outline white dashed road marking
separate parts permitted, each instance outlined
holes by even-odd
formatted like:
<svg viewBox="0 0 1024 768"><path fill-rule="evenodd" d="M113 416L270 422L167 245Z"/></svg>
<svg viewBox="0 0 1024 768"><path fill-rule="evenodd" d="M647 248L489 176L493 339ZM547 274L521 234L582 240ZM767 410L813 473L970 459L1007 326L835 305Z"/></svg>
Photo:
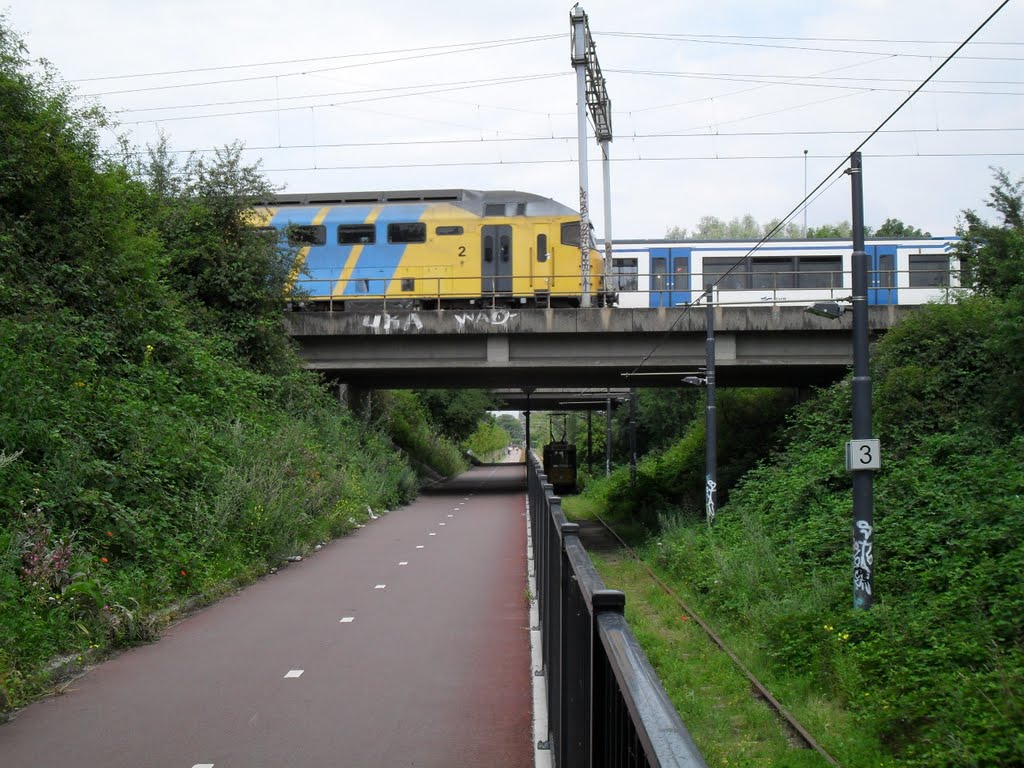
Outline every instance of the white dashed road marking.
<svg viewBox="0 0 1024 768"><path fill-rule="evenodd" d="M431 536L435 536L437 535L436 532L432 532L427 535Z"/></svg>
<svg viewBox="0 0 1024 768"><path fill-rule="evenodd" d="M379 584L375 586L375 589L385 589L387 585L383 584Z"/></svg>
<svg viewBox="0 0 1024 768"><path fill-rule="evenodd" d="M284 677L285 679L290 678L298 678L303 674L304 670L298 669L300 670L290 670Z"/></svg>
<svg viewBox="0 0 1024 768"><path fill-rule="evenodd" d="M354 621L354 617L344 617L340 619L339 623L351 623Z"/></svg>
<svg viewBox="0 0 1024 768"><path fill-rule="evenodd" d="M424 545L416 545L416 549L423 549L424 547Z"/></svg>
<svg viewBox="0 0 1024 768"><path fill-rule="evenodd" d="M406 566L408 565L408 561L400 561L399 564L401 566Z"/></svg>

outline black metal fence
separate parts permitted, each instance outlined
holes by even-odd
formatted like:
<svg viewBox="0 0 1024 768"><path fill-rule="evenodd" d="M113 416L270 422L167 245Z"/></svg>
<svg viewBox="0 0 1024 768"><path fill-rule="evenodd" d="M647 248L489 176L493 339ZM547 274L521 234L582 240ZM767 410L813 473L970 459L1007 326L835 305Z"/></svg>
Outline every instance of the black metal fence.
<svg viewBox="0 0 1024 768"><path fill-rule="evenodd" d="M527 456L529 506L541 627L543 665L547 684L549 739L556 768L597 767L706 768L706 763L665 692L624 618L625 595L620 591L606 589L578 537L579 526L568 522L535 456Z"/></svg>

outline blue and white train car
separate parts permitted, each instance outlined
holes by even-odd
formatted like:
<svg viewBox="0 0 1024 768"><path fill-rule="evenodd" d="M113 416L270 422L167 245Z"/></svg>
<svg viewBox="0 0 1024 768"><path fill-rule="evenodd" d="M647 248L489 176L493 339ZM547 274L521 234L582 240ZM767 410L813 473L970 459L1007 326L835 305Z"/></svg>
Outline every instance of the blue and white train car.
<svg viewBox="0 0 1024 768"><path fill-rule="evenodd" d="M850 240L771 240L754 250L756 241L676 241L654 240L613 241L612 277L615 282L619 307L661 307L685 305L699 299L707 286L714 285L714 301L723 304L757 305L768 304L801 304L847 298L852 294L851 259L853 246ZM951 288L960 287L960 263L953 250L957 236L907 239L869 239L865 248L869 263L868 303L916 305L943 299Z"/></svg>

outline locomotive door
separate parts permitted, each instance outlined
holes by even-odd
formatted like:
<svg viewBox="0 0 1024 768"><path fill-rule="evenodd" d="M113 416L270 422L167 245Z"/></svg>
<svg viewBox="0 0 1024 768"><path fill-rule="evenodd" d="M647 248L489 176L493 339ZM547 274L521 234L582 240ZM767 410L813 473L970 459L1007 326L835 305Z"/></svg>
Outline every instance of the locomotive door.
<svg viewBox="0 0 1024 768"><path fill-rule="evenodd" d="M897 303L896 261L896 246L890 245L881 245L877 246L867 245L865 249L868 259L868 305L885 305Z"/></svg>
<svg viewBox="0 0 1024 768"><path fill-rule="evenodd" d="M483 296L506 295L512 294L512 225L488 225L482 227L481 259L482 287Z"/></svg>
<svg viewBox="0 0 1024 768"><path fill-rule="evenodd" d="M689 303L691 296L690 289L689 260L691 248L651 248L650 253L650 307L669 307Z"/></svg>

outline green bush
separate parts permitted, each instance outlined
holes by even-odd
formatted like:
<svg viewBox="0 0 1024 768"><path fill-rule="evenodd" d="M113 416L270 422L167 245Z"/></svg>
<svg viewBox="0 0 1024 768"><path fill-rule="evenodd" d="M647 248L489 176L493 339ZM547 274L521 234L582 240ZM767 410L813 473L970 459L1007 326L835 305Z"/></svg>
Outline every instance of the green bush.
<svg viewBox="0 0 1024 768"><path fill-rule="evenodd" d="M231 149L210 163L193 163L176 175L165 165L149 175L101 155L97 136L104 116L74 107L75 100L46 68L37 76L20 42L0 23L0 257L0 594L0 713L44 689L50 657L150 639L160 630L161 610L192 598L211 598L365 519L367 507L392 508L416 495L417 478L386 435L342 411L314 376L302 370L279 321L286 270L274 245L253 240L241 224L252 195L266 187Z"/></svg>

